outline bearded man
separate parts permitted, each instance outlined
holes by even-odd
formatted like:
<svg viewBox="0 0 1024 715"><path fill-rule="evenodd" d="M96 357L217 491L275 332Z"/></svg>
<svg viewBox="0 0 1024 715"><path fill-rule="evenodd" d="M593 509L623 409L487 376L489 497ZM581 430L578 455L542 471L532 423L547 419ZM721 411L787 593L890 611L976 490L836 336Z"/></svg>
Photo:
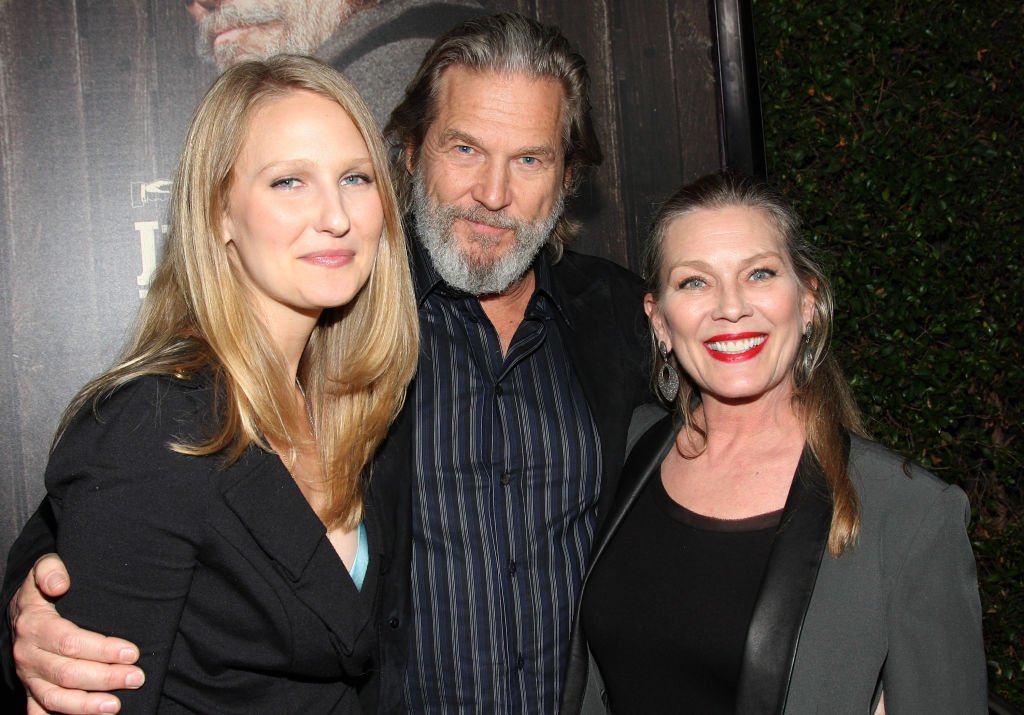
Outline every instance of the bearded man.
<svg viewBox="0 0 1024 715"><path fill-rule="evenodd" d="M393 614L395 656L408 649L405 693L408 712L555 713L563 682L570 628L593 536L611 497L624 459L627 428L634 406L649 400L644 356L648 338L641 310L642 289L636 277L613 263L567 250L576 228L564 212L565 202L601 155L590 117L586 64L558 31L514 14L467 21L442 37L426 57L386 130L394 148L401 191L411 210L409 225L422 337L420 366L403 415L377 461L374 477L399 485L412 464L411 637L400 633L408 617L397 609Z"/></svg>

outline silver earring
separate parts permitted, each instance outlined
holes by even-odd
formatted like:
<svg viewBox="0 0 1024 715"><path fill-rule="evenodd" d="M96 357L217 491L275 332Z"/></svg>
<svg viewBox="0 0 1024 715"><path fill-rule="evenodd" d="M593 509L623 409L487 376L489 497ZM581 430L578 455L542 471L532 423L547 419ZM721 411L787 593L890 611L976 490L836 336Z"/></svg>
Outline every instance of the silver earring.
<svg viewBox="0 0 1024 715"><path fill-rule="evenodd" d="M803 335L803 356L804 368L808 378L814 368L814 355L810 344L813 333L813 327L811 322L807 322Z"/></svg>
<svg viewBox="0 0 1024 715"><path fill-rule="evenodd" d="M657 374L657 383L658 389L665 401L670 403L675 400L679 390L679 374L676 368L670 359L668 350L664 342L658 341L657 347L662 363Z"/></svg>

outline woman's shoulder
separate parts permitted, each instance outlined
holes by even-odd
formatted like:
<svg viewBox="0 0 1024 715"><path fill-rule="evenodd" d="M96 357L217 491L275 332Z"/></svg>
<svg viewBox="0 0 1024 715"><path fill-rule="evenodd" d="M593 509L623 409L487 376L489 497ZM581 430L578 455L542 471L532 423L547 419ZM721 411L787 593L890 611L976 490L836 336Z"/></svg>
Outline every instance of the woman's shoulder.
<svg viewBox="0 0 1024 715"><path fill-rule="evenodd" d="M212 381L205 375L180 376L151 374L134 378L95 399L88 400L69 423L58 442L50 459L77 458L84 452L94 455L140 454L150 450L164 451L170 443L193 441L201 437L209 425L214 406Z"/></svg>
<svg viewBox="0 0 1024 715"><path fill-rule="evenodd" d="M660 424L672 414L660 403L643 403L635 408L631 416L631 420L628 428L626 452L628 454L632 451L638 440L646 434L653 431L659 426L659 434L664 425Z"/></svg>
<svg viewBox="0 0 1024 715"><path fill-rule="evenodd" d="M851 435L850 444L849 472L856 488L862 508L862 521L866 524L881 518L887 523L897 523L909 528L917 520L945 512L959 520L969 513L968 499L962 489L941 479L905 457L874 441Z"/></svg>
<svg viewBox="0 0 1024 715"><path fill-rule="evenodd" d="M850 435L850 471L853 478L867 486L900 490L907 490L913 493L937 493L959 488L941 479L906 457L874 441L855 435Z"/></svg>

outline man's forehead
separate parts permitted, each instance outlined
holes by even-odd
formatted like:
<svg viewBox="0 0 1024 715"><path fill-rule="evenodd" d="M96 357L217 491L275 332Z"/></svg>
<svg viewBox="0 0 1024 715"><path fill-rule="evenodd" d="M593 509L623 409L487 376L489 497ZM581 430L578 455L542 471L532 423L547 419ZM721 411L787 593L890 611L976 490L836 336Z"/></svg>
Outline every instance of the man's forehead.
<svg viewBox="0 0 1024 715"><path fill-rule="evenodd" d="M546 95L547 100L556 95L564 103L565 97L564 89L558 80L546 75L539 75L525 71L507 71L491 69L480 69L456 64L445 69L439 77L437 97L440 101L479 100L501 93L514 93L523 100Z"/></svg>
<svg viewBox="0 0 1024 715"><path fill-rule="evenodd" d="M439 83L433 122L428 131L446 134L454 130L472 133L474 126L506 127L509 133L530 132L544 134L560 135L564 119L565 93L560 83L553 78L533 75L525 72L502 72L491 70L477 70L460 66L454 66L445 71Z"/></svg>

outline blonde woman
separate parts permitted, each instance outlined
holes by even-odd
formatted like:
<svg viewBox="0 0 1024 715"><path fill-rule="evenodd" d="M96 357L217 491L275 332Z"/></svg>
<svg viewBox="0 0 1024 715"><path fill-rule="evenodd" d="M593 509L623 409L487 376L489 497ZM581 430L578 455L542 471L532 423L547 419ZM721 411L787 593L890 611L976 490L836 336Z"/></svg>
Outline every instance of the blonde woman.
<svg viewBox="0 0 1024 715"><path fill-rule="evenodd" d="M72 402L57 433L46 475L47 501L11 553L38 554L48 512L55 526L57 548L75 582L58 605L61 614L92 630L120 635L138 645L145 682L139 689L118 693L127 712L373 712L376 692L376 612L407 575L388 567L408 536L394 534L397 506L367 479L367 466L397 413L416 364L417 325L403 233L380 134L362 100L345 78L313 59L283 56L231 67L211 87L192 119L174 183L167 244L137 325L118 364L88 384Z"/></svg>

